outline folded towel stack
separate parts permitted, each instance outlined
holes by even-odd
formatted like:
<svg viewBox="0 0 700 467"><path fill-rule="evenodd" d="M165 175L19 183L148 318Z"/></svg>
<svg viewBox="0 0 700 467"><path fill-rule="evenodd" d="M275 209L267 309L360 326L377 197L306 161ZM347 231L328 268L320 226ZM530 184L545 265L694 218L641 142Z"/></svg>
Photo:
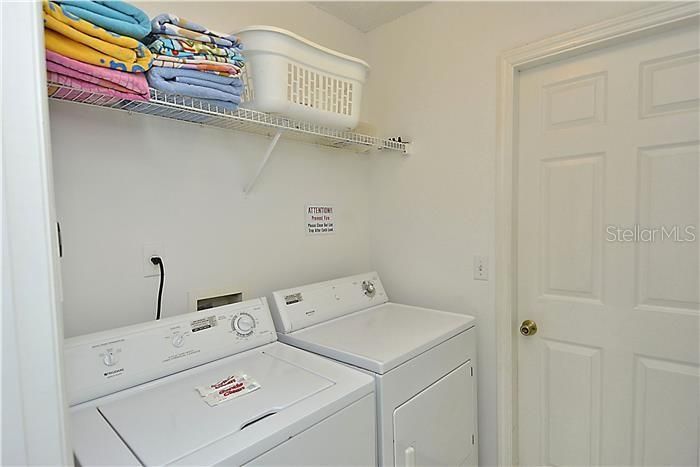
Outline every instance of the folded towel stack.
<svg viewBox="0 0 700 467"><path fill-rule="evenodd" d="M153 60L152 52L140 42L150 31L150 23L147 15L138 8L118 0L45 0L43 6L48 81L74 88L125 99L148 100L149 95L148 84L143 73L151 67ZM69 90L53 88L50 93L67 94Z"/></svg>
<svg viewBox="0 0 700 467"><path fill-rule="evenodd" d="M160 14L151 21L151 34L146 40L149 49L154 55L153 66L147 74L147 78L151 87L169 93L192 97L228 110L235 110L240 102L243 89L243 83L240 76L244 63L240 44L235 36L212 31L200 25L171 14Z"/></svg>

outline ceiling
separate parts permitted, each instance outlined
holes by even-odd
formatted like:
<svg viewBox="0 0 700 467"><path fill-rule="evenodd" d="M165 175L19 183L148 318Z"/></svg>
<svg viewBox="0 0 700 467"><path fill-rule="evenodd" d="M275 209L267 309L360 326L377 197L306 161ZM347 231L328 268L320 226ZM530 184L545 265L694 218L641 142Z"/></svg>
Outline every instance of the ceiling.
<svg viewBox="0 0 700 467"><path fill-rule="evenodd" d="M310 2L315 6L347 23L363 32L368 32L379 26L392 21L410 12L426 5L431 2L402 2L368 1L360 2L329 1L325 2Z"/></svg>

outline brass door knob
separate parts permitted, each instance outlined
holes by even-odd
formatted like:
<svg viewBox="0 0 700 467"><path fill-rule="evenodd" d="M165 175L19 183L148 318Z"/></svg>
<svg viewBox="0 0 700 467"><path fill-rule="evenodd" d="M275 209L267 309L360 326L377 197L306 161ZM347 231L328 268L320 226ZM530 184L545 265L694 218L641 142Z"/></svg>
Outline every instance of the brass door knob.
<svg viewBox="0 0 700 467"><path fill-rule="evenodd" d="M531 336L537 333L537 325L534 321L530 320L526 320L524 321L523 321L520 327L520 333L524 336Z"/></svg>

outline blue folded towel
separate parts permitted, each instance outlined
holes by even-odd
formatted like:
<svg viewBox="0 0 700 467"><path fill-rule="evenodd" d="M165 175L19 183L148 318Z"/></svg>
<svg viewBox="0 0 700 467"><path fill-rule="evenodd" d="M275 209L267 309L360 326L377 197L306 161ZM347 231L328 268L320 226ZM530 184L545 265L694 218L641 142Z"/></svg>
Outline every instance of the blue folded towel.
<svg viewBox="0 0 700 467"><path fill-rule="evenodd" d="M146 76L151 87L164 92L197 98L230 110L236 110L241 101L241 95L243 91L243 84L239 78L222 76L214 73L209 73L195 70L158 67L153 67L148 72Z"/></svg>
<svg viewBox="0 0 700 467"><path fill-rule="evenodd" d="M95 25L115 33L137 39L142 39L151 32L151 26L149 18L142 10L120 0L53 0L61 5L64 12L70 13Z"/></svg>
<svg viewBox="0 0 700 467"><path fill-rule="evenodd" d="M220 90L227 93L236 93L240 96L243 90L243 83L237 79L238 83L226 84L222 84L212 81L203 80L199 78L182 76L178 76L174 78L176 82L192 85L207 87Z"/></svg>

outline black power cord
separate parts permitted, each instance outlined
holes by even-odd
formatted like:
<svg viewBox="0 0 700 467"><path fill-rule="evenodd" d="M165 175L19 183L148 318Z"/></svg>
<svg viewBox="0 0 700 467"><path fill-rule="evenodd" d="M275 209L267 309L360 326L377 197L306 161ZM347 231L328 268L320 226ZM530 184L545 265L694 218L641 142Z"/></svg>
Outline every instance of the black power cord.
<svg viewBox="0 0 700 467"><path fill-rule="evenodd" d="M150 259L153 264L159 266L160 272L160 281L158 294L157 309L156 320L160 320L161 311L162 295L164 283L164 267L163 262L161 257L157 256L152 256Z"/></svg>

